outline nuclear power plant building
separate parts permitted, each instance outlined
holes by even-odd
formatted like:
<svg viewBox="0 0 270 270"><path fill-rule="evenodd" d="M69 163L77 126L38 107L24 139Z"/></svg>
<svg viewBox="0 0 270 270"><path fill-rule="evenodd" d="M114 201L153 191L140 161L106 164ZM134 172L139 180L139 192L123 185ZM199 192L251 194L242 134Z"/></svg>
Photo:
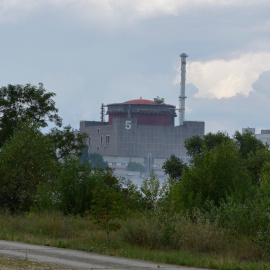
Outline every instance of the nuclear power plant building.
<svg viewBox="0 0 270 270"><path fill-rule="evenodd" d="M80 132L86 132L89 136L87 144L89 153L95 152L100 153L112 168L123 170L127 165L129 161L137 162L142 164L146 167L148 171L152 169L157 172L162 170L162 164L173 154L185 160L186 158L186 150L184 144L185 139L189 138L195 135L203 136L205 128L204 122L194 121L184 121L182 126L174 126L174 120L176 115L175 106L165 104L159 100L154 101L142 99L138 99L121 103L111 104L107 105L108 122L84 121L80 121Z"/></svg>
<svg viewBox="0 0 270 270"><path fill-rule="evenodd" d="M116 173L124 172L129 162L136 162L144 165L148 172L152 170L158 175L164 174L162 168L163 163L173 154L185 161L187 158L184 143L185 140L195 135L204 136L205 128L205 123L202 121L184 121L184 105L185 93L183 80L186 78L181 78L181 90L179 100L179 125L175 125L175 119L177 110L175 106L166 104L162 98L156 98L153 100L147 100L141 98L120 103L109 104L101 107L101 121L80 121L80 132L86 132L89 136L87 143L89 153L97 152L101 154L108 163L110 167L114 168ZM182 77L186 76L184 66L182 57ZM108 116L108 122L104 120L105 112ZM188 56L184 54L184 57Z"/></svg>

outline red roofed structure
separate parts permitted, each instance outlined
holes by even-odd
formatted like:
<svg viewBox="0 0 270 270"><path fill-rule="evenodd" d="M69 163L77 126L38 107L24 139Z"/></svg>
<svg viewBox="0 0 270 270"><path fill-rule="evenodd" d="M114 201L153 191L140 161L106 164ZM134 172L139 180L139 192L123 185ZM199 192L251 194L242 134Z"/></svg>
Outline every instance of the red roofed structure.
<svg viewBox="0 0 270 270"><path fill-rule="evenodd" d="M115 118L120 118L137 119L137 125L146 125L169 126L174 126L174 119L176 115L175 109L176 110L175 106L166 104L164 103L164 99L156 98L155 97L154 101L140 98L140 99L131 100L121 103L116 103L107 105L108 108L107 113L109 115L109 119L108 123L110 126Z"/></svg>
<svg viewBox="0 0 270 270"><path fill-rule="evenodd" d="M124 103L129 104L155 104L155 102L151 100L141 99L134 99L136 100L132 100L124 102Z"/></svg>

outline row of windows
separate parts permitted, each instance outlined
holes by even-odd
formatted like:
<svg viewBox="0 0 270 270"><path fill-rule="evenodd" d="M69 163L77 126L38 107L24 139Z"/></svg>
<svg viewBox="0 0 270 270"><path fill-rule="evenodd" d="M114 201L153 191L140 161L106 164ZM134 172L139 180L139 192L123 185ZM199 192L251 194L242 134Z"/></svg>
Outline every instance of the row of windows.
<svg viewBox="0 0 270 270"><path fill-rule="evenodd" d="M109 145L110 143L110 135L106 135L105 144L105 145ZM92 138L90 135L88 138L88 145L90 146L92 142ZM101 135L100 140L100 145L103 145L103 138Z"/></svg>

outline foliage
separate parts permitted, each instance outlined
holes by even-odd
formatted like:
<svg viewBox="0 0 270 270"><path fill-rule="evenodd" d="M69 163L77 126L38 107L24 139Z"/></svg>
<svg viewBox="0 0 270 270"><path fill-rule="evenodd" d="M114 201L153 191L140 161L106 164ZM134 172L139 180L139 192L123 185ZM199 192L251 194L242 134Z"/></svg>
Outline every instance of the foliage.
<svg viewBox="0 0 270 270"><path fill-rule="evenodd" d="M165 174L169 175L169 177L175 181L180 181L184 169L187 168L187 165L179 158L174 155L171 155L169 159L165 161L162 167L164 170Z"/></svg>
<svg viewBox="0 0 270 270"><path fill-rule="evenodd" d="M112 189L120 193L123 199L123 203L125 203L125 209L129 211L135 211L144 207L143 199L137 187L124 179L117 179L113 174L113 170L110 168L103 170L99 168L93 168L89 162L80 163L78 158L74 157L70 157L58 165L58 174L49 182L39 186L38 193L36 197L35 209L36 211L53 210L58 210L66 214L79 215L83 216L87 210L91 210L91 202L93 198L91 190L101 190Z"/></svg>
<svg viewBox="0 0 270 270"><path fill-rule="evenodd" d="M263 149L267 149L267 146L265 145L259 140L250 132L245 132L242 134L238 131L236 131L234 135L234 140L236 143L239 149L239 151L244 158L247 158L248 154L253 153L253 154L256 153L257 150Z"/></svg>
<svg viewBox="0 0 270 270"><path fill-rule="evenodd" d="M132 171L145 172L146 168L145 170L145 165L144 167L141 163L133 162L130 161L127 166L126 169L128 171Z"/></svg>
<svg viewBox="0 0 270 270"><path fill-rule="evenodd" d="M117 186L117 180L111 175L111 171L104 171L93 167L87 162L80 164L78 158L72 157L64 160L58 167L59 172L53 180L45 184L39 188L39 193L37 199L36 208L40 210L42 209L46 210L53 209L59 210L66 214L80 215L84 215L86 210L90 209L92 194L90 190L97 188L104 188L108 186Z"/></svg>
<svg viewBox="0 0 270 270"><path fill-rule="evenodd" d="M121 191L123 198L123 202L127 211L127 216L130 212L131 214L133 213L142 211L147 207L143 196L138 187L129 179L126 179L122 178L124 179L119 179L119 180L121 184Z"/></svg>
<svg viewBox="0 0 270 270"><path fill-rule="evenodd" d="M231 139L228 134L229 133L219 131L216 133L211 133L211 132L205 135L203 139L206 146L207 151L209 151L219 145L223 143L223 142L227 142L231 140Z"/></svg>
<svg viewBox="0 0 270 270"><path fill-rule="evenodd" d="M194 160L196 156L200 156L202 152L202 148L203 140L200 136L196 135L192 137L185 140L184 145L185 143L185 147L187 150L187 155L192 159Z"/></svg>
<svg viewBox="0 0 270 270"><path fill-rule="evenodd" d="M121 227L119 220L124 219L123 210L123 199L120 192L115 191L113 188L108 188L106 189L102 189L92 190L93 197L91 206L91 210L87 212L90 213L90 216L99 227L100 229L105 231L107 235L107 243L110 247L110 232L119 230Z"/></svg>
<svg viewBox="0 0 270 270"><path fill-rule="evenodd" d="M254 185L260 186L261 184L261 174L263 170L265 164L270 162L270 152L269 150L265 148L261 148L261 149L256 150L256 152L251 151L247 156L244 162L246 168L249 172L252 178L252 181Z"/></svg>
<svg viewBox="0 0 270 270"><path fill-rule="evenodd" d="M192 166L187 170L184 171L181 182L179 184L174 190L174 198L185 210L193 207L203 207L207 201L213 201L215 205L219 205L222 200L226 200L227 196L235 196L240 201L244 200L247 196L251 186L251 179L244 167L235 144L231 141L227 141L222 143L209 151L204 148L202 153L202 157L196 157L196 166Z"/></svg>
<svg viewBox="0 0 270 270"><path fill-rule="evenodd" d="M103 156L101 154L97 153L90 153L88 156L89 161L93 167L97 167L104 170L108 167L108 163L104 161Z"/></svg>
<svg viewBox="0 0 270 270"><path fill-rule="evenodd" d="M38 126L28 121L24 123L20 122L14 131L14 135L3 146L0 153L0 176L1 174L0 201L1 207L10 209L12 212L17 211L28 211L32 204L35 193L39 185L48 181L55 175L55 165L54 154L51 141L41 133Z"/></svg>
<svg viewBox="0 0 270 270"><path fill-rule="evenodd" d="M261 185L260 188L265 195L270 196L270 162L268 159L264 164L260 174Z"/></svg>
<svg viewBox="0 0 270 270"><path fill-rule="evenodd" d="M252 177L253 184L258 185L260 185L260 174L262 169L265 162L270 160L270 152L267 145L264 144L259 140L251 133L249 132L245 132L242 134L237 131L236 131L234 135L234 140L238 148L240 155L243 157L246 169L247 169Z"/></svg>
<svg viewBox="0 0 270 270"><path fill-rule="evenodd" d="M0 90L0 148L4 144L7 139L11 137L16 126L18 121L25 121L31 119L34 124L37 124L42 127L47 127L47 121L54 122L58 126L62 126L62 119L57 115L58 110L55 106L55 103L52 98L56 95L51 92L47 92L44 88L42 83L39 83L38 87L30 84L22 85L12 85L10 84L6 87L1 87Z"/></svg>
<svg viewBox="0 0 270 270"><path fill-rule="evenodd" d="M192 137L185 140L185 146L187 150L187 155L191 157L191 162L195 161L197 156L201 156L203 151L203 147L204 145L204 150L209 151L223 142L231 140L228 134L224 132L219 131L216 133L211 133L211 132L207 134L202 138L201 137L197 135Z"/></svg>
<svg viewBox="0 0 270 270"><path fill-rule="evenodd" d="M53 142L55 151L57 153L57 157L58 159L62 159L69 156L69 155L73 154L78 156L81 155L81 151L85 148L85 141L88 135L84 133L81 133L77 131L72 129L71 126L65 126L62 131L56 128L51 129L50 133L48 133L48 135Z"/></svg>
<svg viewBox="0 0 270 270"><path fill-rule="evenodd" d="M162 191L159 180L158 179L154 173L155 172L151 171L149 179L144 179L140 188L141 193L142 192L146 206L149 209L151 209L155 207L159 197L162 196Z"/></svg>
<svg viewBox="0 0 270 270"><path fill-rule="evenodd" d="M161 220L157 215L146 212L135 214L128 218L125 223L121 222L122 228L115 234L111 234L111 247L107 248L104 244L106 240L106 234L97 230L97 226L91 221L85 218L71 216L71 215L66 216L59 212L31 213L33 212L18 215L0 212L0 221L1 227L0 234L0 238L4 240L10 240L57 247L63 247L78 250L126 257L174 264L196 266L200 268L205 267L208 269L223 269L264 270L269 269L269 257L253 239L239 235L235 236L224 229L219 227L215 224L209 223L197 210L194 214L195 218L190 218L185 215L175 215L175 229L171 236L172 241L164 242L167 229L162 226Z"/></svg>

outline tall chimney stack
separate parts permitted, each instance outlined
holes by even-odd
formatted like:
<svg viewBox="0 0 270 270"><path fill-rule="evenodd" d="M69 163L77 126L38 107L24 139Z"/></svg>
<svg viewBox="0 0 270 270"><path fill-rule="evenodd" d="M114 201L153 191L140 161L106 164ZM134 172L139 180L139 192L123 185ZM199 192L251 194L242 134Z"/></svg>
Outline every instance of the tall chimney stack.
<svg viewBox="0 0 270 270"><path fill-rule="evenodd" d="M183 53L180 55L181 59L181 79L180 88L179 105L179 124L180 126L184 124L183 123L185 119L185 100L186 98L185 93L185 89L186 71L186 57L188 57L189 56L185 53Z"/></svg>

